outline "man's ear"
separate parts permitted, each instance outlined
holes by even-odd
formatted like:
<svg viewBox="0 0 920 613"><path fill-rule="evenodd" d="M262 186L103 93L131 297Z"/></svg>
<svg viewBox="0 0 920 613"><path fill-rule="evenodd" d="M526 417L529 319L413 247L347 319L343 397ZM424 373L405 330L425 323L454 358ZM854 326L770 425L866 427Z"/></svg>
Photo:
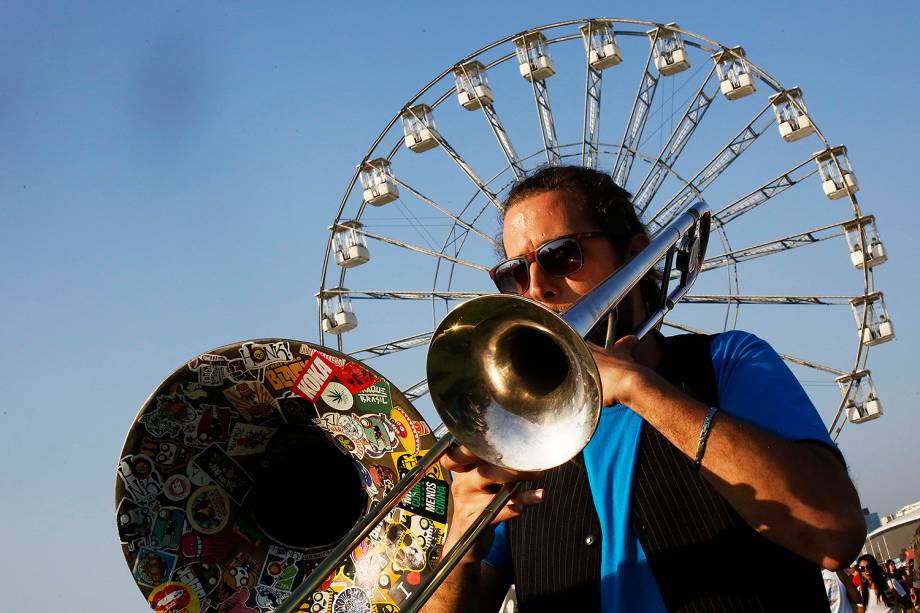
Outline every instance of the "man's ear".
<svg viewBox="0 0 920 613"><path fill-rule="evenodd" d="M627 254L630 259L634 257L650 244L650 238L645 234L637 234L632 237L627 245Z"/></svg>

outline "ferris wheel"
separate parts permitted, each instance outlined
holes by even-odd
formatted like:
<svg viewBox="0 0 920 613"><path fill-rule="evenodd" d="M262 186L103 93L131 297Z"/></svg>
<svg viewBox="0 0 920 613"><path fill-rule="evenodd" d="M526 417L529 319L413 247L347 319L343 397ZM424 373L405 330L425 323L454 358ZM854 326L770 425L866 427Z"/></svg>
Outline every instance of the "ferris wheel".
<svg viewBox="0 0 920 613"><path fill-rule="evenodd" d="M425 349L439 320L460 301L495 292L487 272L499 257L501 201L514 182L540 165L577 164L611 173L616 182L628 189L651 234L659 230L698 200L705 199L713 211L714 233L699 282L665 324L665 330L715 333L740 326L770 341L805 385L835 439L847 422L861 423L883 415L868 365L869 348L895 338L883 293L876 288L873 269L888 259L873 215L864 212L856 196L859 186L845 146L830 143L806 104L803 89L783 84L747 56L741 46L728 47L676 25L631 19L582 19L548 24L494 41L448 67L405 102L368 148L343 196L332 224L317 297L320 341L361 360L373 360L426 413Z"/></svg>

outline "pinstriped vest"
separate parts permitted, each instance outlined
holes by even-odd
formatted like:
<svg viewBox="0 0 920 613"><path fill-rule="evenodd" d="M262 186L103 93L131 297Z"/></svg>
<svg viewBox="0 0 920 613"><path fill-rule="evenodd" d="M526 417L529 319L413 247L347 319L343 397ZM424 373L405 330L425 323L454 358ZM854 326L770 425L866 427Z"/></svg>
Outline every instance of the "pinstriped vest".
<svg viewBox="0 0 920 613"><path fill-rule="evenodd" d="M698 472L689 459L647 423L642 425L632 497L634 528L668 610L688 613L786 610L829 611L819 567L769 541L753 530ZM530 508L524 515L508 524L517 596L521 613L565 610L571 612L600 611L601 530L591 495L582 455L544 474L543 478L527 485L566 495L549 495L543 504ZM710 354L711 336L684 335L659 338L664 354L657 372L685 393L711 406L717 405L718 391Z"/></svg>

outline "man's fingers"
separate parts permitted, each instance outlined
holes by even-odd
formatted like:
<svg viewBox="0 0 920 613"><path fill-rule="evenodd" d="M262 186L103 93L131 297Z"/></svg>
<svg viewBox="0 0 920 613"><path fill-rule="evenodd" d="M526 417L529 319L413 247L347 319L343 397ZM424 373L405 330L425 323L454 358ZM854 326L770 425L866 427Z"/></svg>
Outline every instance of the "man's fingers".
<svg viewBox="0 0 920 613"><path fill-rule="evenodd" d="M497 523L515 518L523 514L528 507L541 503L545 498L545 491L542 489L537 489L517 493L514 497L512 497L492 523Z"/></svg>
<svg viewBox="0 0 920 613"><path fill-rule="evenodd" d="M456 445L458 446L451 446L441 459L440 462L443 467L454 472L468 472L484 462L472 453L469 449L464 446Z"/></svg>

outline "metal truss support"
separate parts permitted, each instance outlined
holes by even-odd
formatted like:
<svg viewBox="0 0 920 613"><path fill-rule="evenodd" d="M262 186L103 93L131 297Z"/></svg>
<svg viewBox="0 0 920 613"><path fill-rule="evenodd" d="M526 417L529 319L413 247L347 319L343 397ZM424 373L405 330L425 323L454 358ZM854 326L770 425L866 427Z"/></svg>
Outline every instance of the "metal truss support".
<svg viewBox="0 0 920 613"><path fill-rule="evenodd" d="M552 165L556 165L560 164L561 159L558 142L555 131L554 122L547 88L544 80L531 80L534 99L539 120L547 162Z"/></svg>
<svg viewBox="0 0 920 613"><path fill-rule="evenodd" d="M467 267L487 272L491 269L487 267L477 264L439 252L371 232L364 229L354 230L357 234L389 244L410 250L418 253L435 257L457 263Z"/></svg>
<svg viewBox="0 0 920 613"><path fill-rule="evenodd" d="M426 196L410 185L393 176L393 180L399 185L404 188L442 214L450 219L456 224L473 233L487 241L496 248L499 248L499 243L492 237L464 221L444 207Z"/></svg>
<svg viewBox="0 0 920 613"><path fill-rule="evenodd" d="M658 74L650 70L653 55L654 45L653 41L646 65L626 127L620 149L617 154L612 174L616 183L625 189L635 158L635 154L649 115L649 111L656 91L659 78Z"/></svg>
<svg viewBox="0 0 920 613"><path fill-rule="evenodd" d="M353 351L348 354L352 357L362 361L371 359L410 349L428 344L432 336L433 332L425 332L419 334L391 341L381 344Z"/></svg>
<svg viewBox="0 0 920 613"><path fill-rule="evenodd" d="M499 117L492 104L482 104L481 108L488 121L491 128L509 164L517 179L522 179L526 174L521 164L517 154L501 122Z"/></svg>
<svg viewBox="0 0 920 613"><path fill-rule="evenodd" d="M403 391L403 393L408 400L412 402L423 396L428 394L429 390L427 379L423 379Z"/></svg>
<svg viewBox="0 0 920 613"><path fill-rule="evenodd" d="M443 136L436 130L431 130L443 150L449 155L460 169L492 203L500 212L504 209L495 194L491 192L461 156L454 150Z"/></svg>
<svg viewBox="0 0 920 613"><path fill-rule="evenodd" d="M845 223L853 223L848 221L817 228L798 234L777 239L749 247L735 250L721 254L705 260L702 266L703 271L726 266L730 264L766 256L819 242L844 235L843 227Z"/></svg>
<svg viewBox="0 0 920 613"><path fill-rule="evenodd" d="M704 91L715 72L715 66L713 66L668 140L659 154L657 159L636 192L635 204L642 217L657 193L668 174L670 168L674 165L713 101L719 93L719 87L718 82L712 91L708 93Z"/></svg>
<svg viewBox="0 0 920 613"><path fill-rule="evenodd" d="M705 295L695 294L685 296L681 301L686 303L709 304L722 304L733 303L737 304L812 305L849 305L854 296L793 296L741 295Z"/></svg>
<svg viewBox="0 0 920 613"><path fill-rule="evenodd" d="M748 124L718 153L672 198L656 213L648 223L649 229L653 232L668 225L691 201L695 197L700 197L701 193L710 185L762 134L776 121L772 113L767 113L772 108L768 105Z"/></svg>
<svg viewBox="0 0 920 613"><path fill-rule="evenodd" d="M714 214L714 220L723 225L759 206L775 196L817 173L817 167L812 164L804 174L799 172L814 161L814 155L801 163Z"/></svg>
<svg viewBox="0 0 920 613"><path fill-rule="evenodd" d="M452 301L464 301L481 296L494 294L494 292L471 292L403 291L373 290L336 289L327 289L321 293L325 296L340 294L346 295L352 299L389 299L412 300L425 300L438 299Z"/></svg>
<svg viewBox="0 0 920 613"><path fill-rule="evenodd" d="M587 168L596 168L598 160L598 153L600 109L602 88L602 72L588 64L586 80L582 159L582 165Z"/></svg>

